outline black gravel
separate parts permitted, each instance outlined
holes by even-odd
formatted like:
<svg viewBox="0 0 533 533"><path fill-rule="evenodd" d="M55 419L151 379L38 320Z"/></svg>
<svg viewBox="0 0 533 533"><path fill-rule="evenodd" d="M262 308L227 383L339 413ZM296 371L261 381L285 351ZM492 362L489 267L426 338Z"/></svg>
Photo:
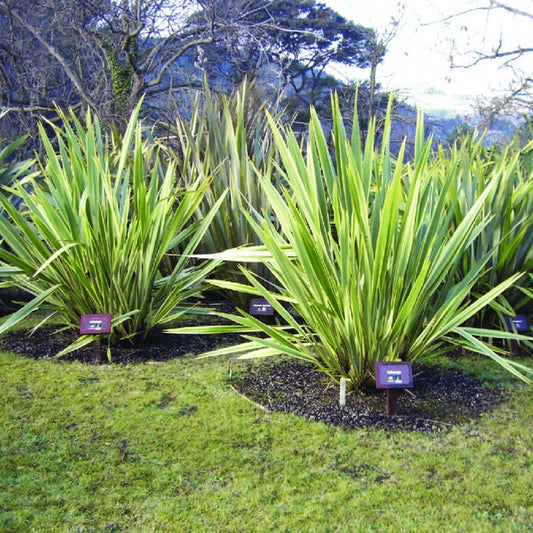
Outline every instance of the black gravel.
<svg viewBox="0 0 533 533"><path fill-rule="evenodd" d="M230 383L236 390L266 410L290 413L348 429L374 427L390 430L405 430L429 432L441 431L471 420L488 411L503 398L503 392L497 388L485 386L479 381L460 372L432 366L413 365L414 388L400 391L397 414L389 417L385 411L387 392L369 388L362 393L351 393L347 395L345 407L339 406L338 387L325 376L306 363L289 359L281 362L243 365L237 361L232 364L235 371ZM240 337L234 334L211 336L189 335L171 335L156 331L150 335L144 344L136 346L126 343L112 347L112 364L120 364L170 360L188 354L200 354L222 344L233 344L240 341ZM31 334L28 330L9 333L0 338L0 350L12 352L36 359L51 358L77 338L76 332L55 333L54 328L44 327ZM89 364L95 364L93 347L88 347L62 357L62 361L79 361ZM103 346L100 364L108 364Z"/></svg>
<svg viewBox="0 0 533 533"><path fill-rule="evenodd" d="M107 341L102 338L99 359L95 362L95 352L93 344L62 356L60 361L79 361L90 364L122 364L139 363L149 361L167 361L188 354L199 354L215 348L219 344L240 342L240 336L235 334L227 334L214 336L208 335L182 335L166 334L161 331L155 331L150 333L144 342L133 345L127 340L111 347L111 363L107 358ZM59 352L77 339L77 332L65 331L57 333L55 327L44 327L33 333L23 330L10 333L0 339L0 350L12 352L36 359L47 359L55 357Z"/></svg>
<svg viewBox="0 0 533 533"><path fill-rule="evenodd" d="M414 379L414 388L400 390L396 416L386 416L387 391L368 388L363 392L347 394L345 407L339 405L339 389L327 376L315 370L313 366L296 360L288 360L274 365L262 365L248 371L246 375L234 382L234 388L269 411L279 411L291 413L328 424L350 428L376 427L389 430L394 429L429 432L441 431L476 418L493 407L503 399L502 390L485 386L479 381L460 372L427 365L413 365Z"/></svg>

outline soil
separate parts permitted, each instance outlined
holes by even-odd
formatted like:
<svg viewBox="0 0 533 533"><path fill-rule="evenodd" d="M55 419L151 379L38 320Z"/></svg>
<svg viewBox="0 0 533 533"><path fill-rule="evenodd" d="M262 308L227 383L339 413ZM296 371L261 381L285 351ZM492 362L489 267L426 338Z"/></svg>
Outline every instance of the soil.
<svg viewBox="0 0 533 533"><path fill-rule="evenodd" d="M458 371L432 366L413 364L414 387L400 391L396 416L386 416L387 392L371 387L361 392L347 394L345 406L340 407L338 386L311 365L292 359L273 362L243 365L239 362L232 362L235 375L228 384L265 412L282 411L348 429L374 427L390 430L404 430L428 432L438 432L469 421L488 411L503 399L503 390L485 386L479 381ZM214 348L218 345L239 342L239 335L171 335L155 331L142 346L120 345L112 347L112 365L153 361L166 361L188 354L199 354ZM53 328L44 327L32 333L23 330L6 334L0 340L0 350L12 352L36 359L51 358L77 338L76 332L55 333ZM62 357L65 362L76 360L93 365L94 350L91 346ZM102 348L102 359L99 364L109 364Z"/></svg>
<svg viewBox="0 0 533 533"><path fill-rule="evenodd" d="M398 390L397 410L395 416L387 416L386 411L388 391L373 388L347 394L345 407L340 406L338 385L308 364L295 360L289 360L275 365L259 366L237 382L234 387L248 398L270 411L283 411L344 428L355 428L376 427L388 430L395 429L428 432L438 432L469 421L488 411L503 399L503 391L498 388L489 388L477 380L458 371L435 366L413 364L414 382L413 388Z"/></svg>

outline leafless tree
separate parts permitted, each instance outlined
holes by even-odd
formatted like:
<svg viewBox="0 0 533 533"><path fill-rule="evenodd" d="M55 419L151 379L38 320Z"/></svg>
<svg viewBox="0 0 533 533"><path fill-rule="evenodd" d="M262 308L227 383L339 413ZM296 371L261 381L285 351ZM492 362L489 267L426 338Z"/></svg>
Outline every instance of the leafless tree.
<svg viewBox="0 0 533 533"><path fill-rule="evenodd" d="M2 108L40 111L64 104L93 108L105 117L119 122L127 116L143 95L156 93L165 89L165 78L176 61L189 50L199 45L213 42L222 30L233 22L221 20L217 8L220 0L37 0L0 0L2 37L0 45L3 55L0 71L7 91L2 91ZM194 23L189 17L194 14Z"/></svg>
<svg viewBox="0 0 533 533"><path fill-rule="evenodd" d="M467 49L459 49L455 41L450 56L450 63L452 68L468 69L489 61L497 62L500 68L512 71L512 80L505 89L503 96L488 98L479 97L476 106L482 117L485 126L490 126L496 115L510 113L524 113L529 115L533 114L533 72L530 61L523 61L528 57L533 58L533 39L531 31L533 27L533 1L529 0L520 1L516 0L481 0L460 12L454 12L436 22L443 22L449 24L459 22L461 31L466 34L471 30L468 20L477 15L477 28L488 27L490 23L505 17L513 17L517 30L510 41L510 35L491 36L484 34L480 42ZM519 33L518 27L529 26L530 30L524 34Z"/></svg>
<svg viewBox="0 0 533 533"><path fill-rule="evenodd" d="M280 65L279 73L287 74L286 84L293 81L287 73L297 71L301 64L309 70L321 68L329 61L365 61L366 36L372 31L350 23L322 4L313 0L286 1L282 0L0 0L0 113L7 112L0 127L12 116L30 122L34 117L54 113L55 106L93 109L105 120L121 127L141 98L159 113L186 88L201 87L203 75L209 70L220 69L220 56L213 51L217 45L247 75L252 67L268 64L268 56ZM209 64L209 53L215 59Z"/></svg>
<svg viewBox="0 0 533 533"><path fill-rule="evenodd" d="M141 97L152 98L198 82L201 76L188 76L186 72L178 80L174 74L176 62L186 54L197 55L199 62L191 61L190 69L201 69L201 47L238 34L244 27L258 24L252 15L254 10L267 7L270 1L254 2L243 0L0 0L0 111L46 114L58 105L94 109L104 118L119 125L126 119ZM263 20L262 25L274 24L273 20Z"/></svg>
<svg viewBox="0 0 533 533"><path fill-rule="evenodd" d="M398 1L397 12L391 17L389 25L381 30L374 31L368 44L370 62L369 84L369 117L374 116L376 102L376 98L378 94L377 87L377 70L385 55L389 46L397 34L403 17L405 12L405 5Z"/></svg>

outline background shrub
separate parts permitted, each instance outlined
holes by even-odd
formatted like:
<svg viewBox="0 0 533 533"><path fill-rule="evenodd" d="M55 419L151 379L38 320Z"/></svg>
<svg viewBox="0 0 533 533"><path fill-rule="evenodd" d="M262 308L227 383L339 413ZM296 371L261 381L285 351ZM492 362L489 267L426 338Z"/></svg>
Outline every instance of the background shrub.
<svg viewBox="0 0 533 533"><path fill-rule="evenodd" d="M194 215L194 219L202 221L223 195L227 194L217 210L198 247L198 252L208 254L243 245L260 245L260 240L249 220L249 215L256 221L261 221L263 216L270 216L272 212L262 185L263 180L277 182L275 167L275 149L271 130L266 119L267 102L259 101L253 85L245 83L231 95L213 95L206 86L205 95L196 100L190 120L178 116L171 138L166 140L164 148L169 151L182 175L193 181L201 174L209 179L209 185ZM245 279L237 267L233 263L223 262L217 268L218 277L240 281ZM237 305L246 308L249 302L248 295L227 289L223 289L224 294ZM268 270L258 263L252 269L265 280L272 281ZM281 113L277 113L275 121L281 121Z"/></svg>
<svg viewBox="0 0 533 533"><path fill-rule="evenodd" d="M480 296L517 272L533 272L533 177L531 167L524 159L533 148L533 142L522 148L515 142L502 149L495 147L489 148L483 147L482 140L468 136L459 145L455 145L450 155L441 154L435 161L432 171L444 181L453 176L449 194L450 204L447 209L453 210L454 216L452 227L456 227L464 218L471 207L481 196L485 195L483 213L489 219L483 230L464 251L457 274L462 278L482 257L489 256L483 273L473 287L472 291L475 296ZM521 277L470 322L480 325L505 328L503 314L512 315L530 312L532 283L531 276ZM487 187L491 192L485 194Z"/></svg>

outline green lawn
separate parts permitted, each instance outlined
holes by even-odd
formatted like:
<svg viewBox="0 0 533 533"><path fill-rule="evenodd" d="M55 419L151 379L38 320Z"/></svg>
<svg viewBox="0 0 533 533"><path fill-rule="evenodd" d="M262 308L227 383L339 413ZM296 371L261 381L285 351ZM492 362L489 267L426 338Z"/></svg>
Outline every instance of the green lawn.
<svg viewBox="0 0 533 533"><path fill-rule="evenodd" d="M346 431L282 414L266 415L229 388L226 362L220 359L198 360L187 357L164 364L85 366L81 364L32 360L8 354L0 354L0 531L61 531L294 532L408 532L525 532L533 529L533 489L532 388L505 377L508 399L482 418L438 435L370 430ZM127 454L120 459L120 443L125 438ZM500 369L491 367L493 380L500 380Z"/></svg>

